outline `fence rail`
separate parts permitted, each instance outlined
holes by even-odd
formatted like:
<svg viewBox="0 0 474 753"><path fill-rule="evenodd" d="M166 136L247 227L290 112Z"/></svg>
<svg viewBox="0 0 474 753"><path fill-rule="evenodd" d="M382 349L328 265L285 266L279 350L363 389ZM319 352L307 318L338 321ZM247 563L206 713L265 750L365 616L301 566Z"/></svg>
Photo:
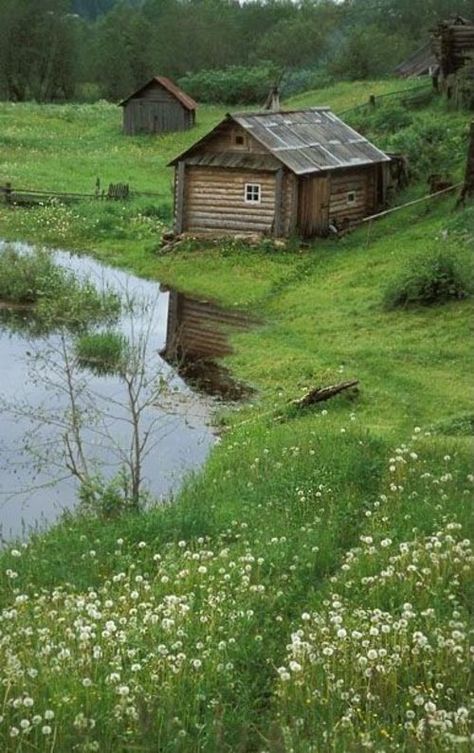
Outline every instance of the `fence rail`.
<svg viewBox="0 0 474 753"><path fill-rule="evenodd" d="M368 107L375 108L378 100L394 96L402 97L405 96L409 97L414 92L419 92L422 90L427 91L433 91L431 84L423 84L418 86L377 95L371 94L366 102L344 110L338 113L338 115L343 115L361 110Z"/></svg>
<svg viewBox="0 0 474 753"><path fill-rule="evenodd" d="M153 192L139 191L130 190L129 185L124 183L110 184L107 190L100 190L97 186L95 191L90 193L69 191L63 191L47 190L32 188L14 187L9 181L3 185L0 185L0 200L3 196L4 203L18 205L29 205L40 204L57 199L64 202L70 202L79 201L87 199L94 200L125 200L136 197L155 197L164 198L165 194Z"/></svg>

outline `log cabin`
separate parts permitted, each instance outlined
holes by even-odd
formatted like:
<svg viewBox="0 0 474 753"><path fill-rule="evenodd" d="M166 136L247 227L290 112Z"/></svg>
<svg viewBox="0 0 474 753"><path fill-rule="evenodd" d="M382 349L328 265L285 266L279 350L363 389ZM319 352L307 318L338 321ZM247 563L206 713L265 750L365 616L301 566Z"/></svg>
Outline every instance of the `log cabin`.
<svg viewBox="0 0 474 753"><path fill-rule="evenodd" d="M385 202L386 176L389 157L342 121L327 107L316 107L308 110L229 114L211 131L169 164L175 167L174 234L259 234L285 238L294 234L304 237L325 236L333 229L342 229L377 211Z"/></svg>
<svg viewBox="0 0 474 753"><path fill-rule="evenodd" d="M157 75L119 104L123 109L123 132L128 135L133 135L141 133L161 133L187 130L195 124L195 118L197 103L168 78Z"/></svg>

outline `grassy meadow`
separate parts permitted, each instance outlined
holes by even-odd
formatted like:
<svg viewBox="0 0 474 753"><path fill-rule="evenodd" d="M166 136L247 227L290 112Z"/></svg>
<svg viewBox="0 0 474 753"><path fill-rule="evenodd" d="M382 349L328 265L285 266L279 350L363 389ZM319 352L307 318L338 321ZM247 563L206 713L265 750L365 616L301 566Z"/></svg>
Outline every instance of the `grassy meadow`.
<svg viewBox="0 0 474 753"><path fill-rule="evenodd" d="M383 305L386 288L415 258L442 251L455 255L469 275L474 239L474 206L455 211L453 197L413 206L343 238L301 246L293 239L288 250L249 249L228 240L218 245L195 245L160 256L159 238L170 217L170 176L165 163L221 118L222 109L201 107L198 127L190 133L157 138L120 136L120 110L101 102L96 105L45 106L0 104L0 179L27 187L90 191L99 175L103 182L128 182L137 190L163 193L123 203L89 202L15 210L0 206L0 236L86 251L136 273L247 310L261 318L261 325L234 337L235 352L227 361L237 376L257 388L252 402L219 413L225 431L202 472L186 481L179 498L161 508L109 520L78 513L46 532L8 546L0 557L0 748L7 753L130 753L363 753L468 753L472 748L473 701L468 671L473 624L472 538L474 389L473 300L466 299L435 306L389 310ZM398 201L426 194L427 163L459 180L462 174L469 114L450 112L437 100L409 113L402 128L399 113L388 107L386 119L358 113L358 125L387 148L395 141L415 153L423 141L413 183ZM295 98L290 107L329 104L338 112L401 86L400 81L344 84ZM361 390L299 413L288 403L313 386L358 377Z"/></svg>

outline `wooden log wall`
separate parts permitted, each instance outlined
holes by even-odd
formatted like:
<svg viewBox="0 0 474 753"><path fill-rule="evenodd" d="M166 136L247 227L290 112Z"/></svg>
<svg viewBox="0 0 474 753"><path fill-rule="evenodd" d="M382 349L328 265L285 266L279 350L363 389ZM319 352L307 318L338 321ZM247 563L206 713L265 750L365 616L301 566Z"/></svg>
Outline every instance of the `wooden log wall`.
<svg viewBox="0 0 474 753"><path fill-rule="evenodd" d="M168 314L166 346L162 354L165 359L171 362L189 359L209 359L221 357L232 353L232 348L229 342L229 332L248 328L252 322L246 315L240 312L226 310L212 302L199 300L175 291L170 291Z"/></svg>
<svg viewBox="0 0 474 753"><path fill-rule="evenodd" d="M377 207L377 173L376 166L336 171L331 175L330 182L331 186L330 193L329 220L337 225L345 226L356 222L375 211ZM351 191L356 195L353 203L348 203L348 195Z"/></svg>
<svg viewBox="0 0 474 753"><path fill-rule="evenodd" d="M191 232L216 231L227 231L265 233L272 233L275 215L275 205L276 175L270 172L220 168L209 168L198 166L187 166L184 193L183 230ZM245 186L248 183L261 185L261 203L246 203L245 198Z"/></svg>
<svg viewBox="0 0 474 753"><path fill-rule="evenodd" d="M438 60L440 67L442 79L445 79L456 72L465 65L474 50L474 24L466 23L458 23L451 21L446 21L438 25L439 26L433 31L432 38L432 49Z"/></svg>

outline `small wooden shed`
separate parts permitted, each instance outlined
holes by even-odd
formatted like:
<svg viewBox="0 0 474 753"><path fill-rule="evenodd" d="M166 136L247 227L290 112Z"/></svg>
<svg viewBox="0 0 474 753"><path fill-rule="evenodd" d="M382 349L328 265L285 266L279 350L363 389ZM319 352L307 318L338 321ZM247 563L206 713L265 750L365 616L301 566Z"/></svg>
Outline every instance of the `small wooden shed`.
<svg viewBox="0 0 474 753"><path fill-rule="evenodd" d="M160 133L186 130L194 126L197 103L168 78L161 76L156 76L119 104L123 109L123 130L125 134L132 135L140 133Z"/></svg>
<svg viewBox="0 0 474 753"><path fill-rule="evenodd" d="M305 237L328 234L331 225L337 228L345 227L376 211L385 201L388 156L347 125L325 106L297 111L229 114L209 133L169 164L175 166L175 233L259 233L283 238L295 233Z"/></svg>

